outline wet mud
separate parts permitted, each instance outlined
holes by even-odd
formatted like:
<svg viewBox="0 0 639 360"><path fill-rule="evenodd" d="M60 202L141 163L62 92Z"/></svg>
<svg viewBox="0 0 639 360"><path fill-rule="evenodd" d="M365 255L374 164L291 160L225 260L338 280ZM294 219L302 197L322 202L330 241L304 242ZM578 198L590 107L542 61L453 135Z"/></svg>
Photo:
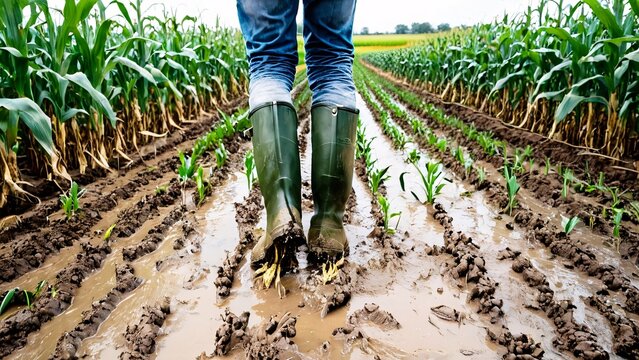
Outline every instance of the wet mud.
<svg viewBox="0 0 639 360"><path fill-rule="evenodd" d="M170 300L167 296L160 304L152 306L144 306L142 314L137 322L127 327L124 337L126 340L126 350L119 354L119 360L138 360L149 359L156 349L156 339L160 334L162 326L166 318L171 313Z"/></svg>

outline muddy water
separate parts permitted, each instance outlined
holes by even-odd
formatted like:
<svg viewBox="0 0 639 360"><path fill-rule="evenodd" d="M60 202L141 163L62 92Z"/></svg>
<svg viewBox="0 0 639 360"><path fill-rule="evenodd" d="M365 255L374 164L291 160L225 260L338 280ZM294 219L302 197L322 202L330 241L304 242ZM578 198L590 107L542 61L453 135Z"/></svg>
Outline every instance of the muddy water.
<svg viewBox="0 0 639 360"><path fill-rule="evenodd" d="M2 289L7 289L15 287L30 289L34 288L39 281L46 280L50 283L55 283L55 275L61 270L74 260L76 255L81 251L80 242L87 240L94 244L100 244L103 240L103 232L118 221L117 217L120 212L133 206L146 195L153 192L157 186L168 183L171 179L175 177L174 173L169 173L159 179L154 181L150 181L147 185L141 186L136 194L128 199L122 200L108 212L101 213L102 219L95 224L85 238L69 247L61 249L58 253L48 257L42 266L10 282L2 284ZM111 241L121 241L114 237ZM163 210L161 214L166 214Z"/></svg>

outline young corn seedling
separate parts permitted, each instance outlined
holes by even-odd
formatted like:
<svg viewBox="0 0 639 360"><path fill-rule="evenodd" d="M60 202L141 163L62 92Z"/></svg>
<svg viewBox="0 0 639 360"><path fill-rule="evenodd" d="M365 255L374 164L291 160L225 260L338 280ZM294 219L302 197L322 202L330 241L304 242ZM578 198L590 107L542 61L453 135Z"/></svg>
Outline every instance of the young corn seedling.
<svg viewBox="0 0 639 360"><path fill-rule="evenodd" d="M618 238L620 237L620 227L624 211L623 209L616 208L612 208L613 214L613 237Z"/></svg>
<svg viewBox="0 0 639 360"><path fill-rule="evenodd" d="M413 132L414 133L419 136L423 136L426 132L426 128L422 122L419 119L413 118L410 121L411 128Z"/></svg>
<svg viewBox="0 0 639 360"><path fill-rule="evenodd" d="M178 168L178 178L180 182L183 186L193 177L196 169L196 160L198 155L194 154L194 156L186 156L183 152L179 151L180 166Z"/></svg>
<svg viewBox="0 0 639 360"><path fill-rule="evenodd" d="M226 163L228 158L228 153L225 148L222 142L220 141L217 148L215 150L216 163L217 169L221 169Z"/></svg>
<svg viewBox="0 0 639 360"><path fill-rule="evenodd" d="M436 146L440 152L442 152L446 151L447 147L447 140L444 138L439 138L436 143Z"/></svg>
<svg viewBox="0 0 639 360"><path fill-rule="evenodd" d="M477 175L478 179L478 185L479 185L483 184L486 178L486 172L484 168L482 167L477 167L476 170Z"/></svg>
<svg viewBox="0 0 639 360"><path fill-rule="evenodd" d="M410 151L406 160L408 163L415 164L421 159L421 154L417 149L413 149L411 152Z"/></svg>
<svg viewBox="0 0 639 360"><path fill-rule="evenodd" d="M567 167L562 175L563 177L563 185L562 189L561 194L564 199L566 199L569 193L569 189L572 184L574 180L573 172L569 169Z"/></svg>
<svg viewBox="0 0 639 360"><path fill-rule="evenodd" d="M390 177L385 174L389 171L390 166L380 170L376 169L372 169L369 173L369 177L370 187L373 195L377 195L379 192L379 186Z"/></svg>
<svg viewBox="0 0 639 360"><path fill-rule="evenodd" d="M547 175L549 174L550 166L551 168L550 159L547 157L545 157L545 161L544 174Z"/></svg>
<svg viewBox="0 0 639 360"><path fill-rule="evenodd" d="M512 210L517 204L516 195L520 189L520 185L518 184L515 172L511 170L508 166L504 166L504 176L506 180L506 185L508 198L508 202L506 210L507 210L509 215L512 215Z"/></svg>
<svg viewBox="0 0 639 360"><path fill-rule="evenodd" d="M114 223L106 230L104 234L103 239L107 244L111 236L113 231L115 228L117 224L118 223Z"/></svg>
<svg viewBox="0 0 639 360"><path fill-rule="evenodd" d="M166 193L169 187L169 185L168 183L166 184L156 186L155 191L155 195L161 195Z"/></svg>
<svg viewBox="0 0 639 360"><path fill-rule="evenodd" d="M209 183L204 177L203 168L200 166L198 166L195 177L197 193L198 195L198 205L200 205L204 200L206 196L207 192L209 188Z"/></svg>
<svg viewBox="0 0 639 360"><path fill-rule="evenodd" d="M423 204L426 203L433 204L436 198L441 192L445 184L440 178L442 177L441 164L437 162L430 162L426 164L425 173L420 169L416 162L414 165L420 176L422 183L422 187L425 194L425 201L420 200L420 198L412 190L411 193L415 199ZM406 171L400 175L400 184L403 191L406 191L404 177L407 173Z"/></svg>
<svg viewBox="0 0 639 360"><path fill-rule="evenodd" d="M377 198L383 215L384 227L385 232L390 234L394 233L398 226L399 222L401 218L401 212L391 212L390 207L390 203L387 198L379 194ZM394 217L398 217L397 223L394 229L390 228L390 222Z"/></svg>
<svg viewBox="0 0 639 360"><path fill-rule="evenodd" d="M79 185L74 181L72 181L69 191L64 193L60 197L62 208L65 213L67 220L71 219L80 209L79 202L79 198L83 196L86 190L86 189L80 190Z"/></svg>
<svg viewBox="0 0 639 360"><path fill-rule="evenodd" d="M566 235L570 234L576 226L580 221L580 219L578 216L574 216L570 218L564 217L562 215L562 226Z"/></svg>
<svg viewBox="0 0 639 360"><path fill-rule="evenodd" d="M255 182L257 177L255 175L256 167L255 162L254 155L252 151L248 151L245 156L244 162L245 166L245 173L247 180L249 193L251 191Z"/></svg>

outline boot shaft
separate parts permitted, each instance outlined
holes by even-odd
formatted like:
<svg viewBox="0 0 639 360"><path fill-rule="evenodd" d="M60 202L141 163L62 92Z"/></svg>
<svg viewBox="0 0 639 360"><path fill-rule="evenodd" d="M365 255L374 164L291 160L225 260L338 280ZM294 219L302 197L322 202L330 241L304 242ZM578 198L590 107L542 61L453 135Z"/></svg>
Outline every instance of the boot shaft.
<svg viewBox="0 0 639 360"><path fill-rule="evenodd" d="M316 217L329 217L341 223L346 203L351 192L355 151L355 139L358 115L358 110L335 106L317 105L312 108L312 188Z"/></svg>
<svg viewBox="0 0 639 360"><path fill-rule="evenodd" d="M296 112L292 104L278 102L264 104L255 108L251 113L250 117L253 127L253 136L252 140L259 183L267 211L267 230L280 224L275 224L275 218L281 218L283 210L287 210L292 220L300 221L301 207L301 183L300 162L297 129L298 120Z"/></svg>

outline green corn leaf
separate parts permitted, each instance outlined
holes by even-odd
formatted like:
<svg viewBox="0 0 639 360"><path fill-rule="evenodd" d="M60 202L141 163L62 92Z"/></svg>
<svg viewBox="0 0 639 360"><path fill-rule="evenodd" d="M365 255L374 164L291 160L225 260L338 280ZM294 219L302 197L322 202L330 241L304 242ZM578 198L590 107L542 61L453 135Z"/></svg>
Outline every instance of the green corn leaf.
<svg viewBox="0 0 639 360"><path fill-rule="evenodd" d="M4 313L9 307L11 304L16 292L16 289L13 289L9 290L4 298L0 304L0 315Z"/></svg>
<svg viewBox="0 0 639 360"><path fill-rule="evenodd" d="M574 109L582 103L587 102L599 103L604 105L607 107L609 106L608 102L605 98L598 96L594 96L586 97L575 94L571 92L564 96L562 101L556 110L554 118L555 122L560 122L564 120Z"/></svg>
<svg viewBox="0 0 639 360"><path fill-rule="evenodd" d="M602 6L599 0L581 0L589 6L595 15L597 17L610 33L612 37L617 38L623 36L623 30L617 21L613 13L608 9Z"/></svg>
<svg viewBox="0 0 639 360"><path fill-rule="evenodd" d="M97 105L99 109L102 113L106 115L112 126L114 129L117 121L116 115L107 98L99 91L95 89L85 74L80 72L75 73L66 75L65 78L85 90L91 97Z"/></svg>
<svg viewBox="0 0 639 360"><path fill-rule="evenodd" d="M0 98L0 108L5 108L10 112L16 114L25 124L42 147L50 156L53 155L54 150L54 146L52 138L52 130L50 118L43 112L37 104L30 99L26 98L10 99L4 98ZM9 143L8 146L13 146L13 143ZM0 124L4 122L1 118L0 120Z"/></svg>
<svg viewBox="0 0 639 360"><path fill-rule="evenodd" d="M113 59L113 64L120 64L129 68L135 71L146 80L152 84L157 85L156 81L153 75L146 69L142 67L133 61L127 58L120 56L118 56Z"/></svg>

